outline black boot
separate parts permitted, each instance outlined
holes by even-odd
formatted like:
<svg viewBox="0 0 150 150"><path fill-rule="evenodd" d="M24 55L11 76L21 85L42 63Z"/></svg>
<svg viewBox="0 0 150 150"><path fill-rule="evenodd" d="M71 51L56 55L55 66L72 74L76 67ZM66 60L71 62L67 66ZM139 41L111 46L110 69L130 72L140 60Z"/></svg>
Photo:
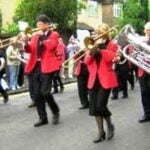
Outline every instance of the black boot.
<svg viewBox="0 0 150 150"><path fill-rule="evenodd" d="M57 113L53 115L52 120L52 124L56 125L57 124L59 123L60 114L58 113Z"/></svg>
<svg viewBox="0 0 150 150"><path fill-rule="evenodd" d="M2 94L4 98L3 102L6 103L10 100L9 99L8 95L6 91L5 90Z"/></svg>
<svg viewBox="0 0 150 150"><path fill-rule="evenodd" d="M97 137L92 141L95 143L101 142L105 140L106 136L105 132L103 131L101 135L97 135L99 136Z"/></svg>
<svg viewBox="0 0 150 150"><path fill-rule="evenodd" d="M34 101L32 101L31 104L28 105L29 108L35 107L36 105Z"/></svg>
<svg viewBox="0 0 150 150"><path fill-rule="evenodd" d="M114 136L114 132L115 128L114 125L111 120L111 117L107 117L105 118L107 125L107 140L111 140Z"/></svg>

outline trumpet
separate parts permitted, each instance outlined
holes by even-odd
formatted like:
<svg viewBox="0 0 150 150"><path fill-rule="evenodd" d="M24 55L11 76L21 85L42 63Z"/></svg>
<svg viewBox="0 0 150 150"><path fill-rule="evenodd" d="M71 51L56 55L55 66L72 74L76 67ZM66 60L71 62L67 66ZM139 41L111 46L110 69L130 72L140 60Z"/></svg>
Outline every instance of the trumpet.
<svg viewBox="0 0 150 150"><path fill-rule="evenodd" d="M85 56L87 51L90 50L91 52L96 51L97 51L97 46L96 41L101 38L105 36L106 35L111 32L112 35L115 31L116 34L118 25L116 25L114 26L104 33L98 36L92 37L85 37L84 42L85 48L76 53L70 58L65 61L64 62L62 65L64 68L68 68L70 67L80 60ZM73 59L74 59L74 62L73 63L68 65L68 62Z"/></svg>
<svg viewBox="0 0 150 150"><path fill-rule="evenodd" d="M22 32L21 32L16 36L14 36L10 38L4 40L0 40L0 48L4 48L15 43L17 43L17 42L22 35L23 37L23 33L27 38L31 38L33 33L34 33L40 30L41 29L37 28L32 29L31 27L29 27L25 28L26 29ZM50 25L49 25L48 29L52 30L56 30L57 28L57 24L52 24Z"/></svg>

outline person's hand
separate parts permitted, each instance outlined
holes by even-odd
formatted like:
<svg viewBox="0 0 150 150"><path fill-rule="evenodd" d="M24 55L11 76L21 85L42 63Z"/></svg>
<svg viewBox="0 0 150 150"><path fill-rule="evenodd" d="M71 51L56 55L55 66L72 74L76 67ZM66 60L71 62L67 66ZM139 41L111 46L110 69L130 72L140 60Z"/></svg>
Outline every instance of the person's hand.
<svg viewBox="0 0 150 150"><path fill-rule="evenodd" d="M15 36L11 38L10 37L10 42L13 43L17 43L18 38Z"/></svg>
<svg viewBox="0 0 150 150"><path fill-rule="evenodd" d="M120 62L122 54L121 53L119 49L116 53L114 59L113 57L113 62L116 63Z"/></svg>
<svg viewBox="0 0 150 150"><path fill-rule="evenodd" d="M39 34L37 35L41 36L45 33L41 30L37 31L36 34Z"/></svg>

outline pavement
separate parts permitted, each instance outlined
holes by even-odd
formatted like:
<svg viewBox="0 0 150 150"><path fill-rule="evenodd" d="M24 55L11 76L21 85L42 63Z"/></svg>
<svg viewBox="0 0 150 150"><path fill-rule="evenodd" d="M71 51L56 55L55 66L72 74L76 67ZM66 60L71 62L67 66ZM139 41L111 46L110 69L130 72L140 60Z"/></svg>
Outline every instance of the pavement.
<svg viewBox="0 0 150 150"><path fill-rule="evenodd" d="M38 128L36 128L32 125L39 119L35 108L28 108L28 104L31 102L28 92L24 92L19 94L11 95L10 100L7 104L3 104L3 101L0 101L0 150L150 150L150 122L144 123L142 124L138 123L138 119L141 114L140 90L138 82L136 82L134 90L130 90L129 86L129 99L122 99L120 92L119 99L113 101L109 98L109 109L111 110L113 123L115 124L115 134L114 138L110 141L105 140L105 141L95 144L94 145L93 140L97 135L97 128L96 123L94 117L90 117L88 109L83 110L79 110L80 104L76 82L73 83L65 85L65 89L63 93L54 94L55 99L58 104L60 108L60 124L56 125L52 125L51 121L52 115L50 111L48 106L46 107L48 116L49 124ZM107 129L105 123L103 128Z"/></svg>

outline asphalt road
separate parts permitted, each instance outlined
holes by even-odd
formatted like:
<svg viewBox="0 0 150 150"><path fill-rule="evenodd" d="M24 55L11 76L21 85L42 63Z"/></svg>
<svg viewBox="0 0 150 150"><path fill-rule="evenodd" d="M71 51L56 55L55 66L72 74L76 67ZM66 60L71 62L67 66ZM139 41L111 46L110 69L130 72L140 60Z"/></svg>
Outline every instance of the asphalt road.
<svg viewBox="0 0 150 150"><path fill-rule="evenodd" d="M141 110L140 95L138 83L133 91L129 90L129 99L120 99L115 101L109 100L109 107L112 112L113 116L112 116L115 126L115 137L110 141L106 141L96 144L91 141L97 136L97 131L96 124L94 118L89 116L88 109L84 110L79 110L80 105L77 91L77 87L76 83L71 84L65 85L65 89L64 93L55 95L55 98L59 105L61 110L60 124L56 125L51 125L51 113L48 107L47 108L48 116L49 120L49 124L38 128L33 127L33 125L38 119L37 113L35 108L29 108L27 107L30 102L30 97L29 99L28 93L24 93L11 96L10 97L11 100L7 104L3 104L3 100L0 100L0 150L150 150L150 122L142 124L138 124L138 119L142 112Z"/></svg>

